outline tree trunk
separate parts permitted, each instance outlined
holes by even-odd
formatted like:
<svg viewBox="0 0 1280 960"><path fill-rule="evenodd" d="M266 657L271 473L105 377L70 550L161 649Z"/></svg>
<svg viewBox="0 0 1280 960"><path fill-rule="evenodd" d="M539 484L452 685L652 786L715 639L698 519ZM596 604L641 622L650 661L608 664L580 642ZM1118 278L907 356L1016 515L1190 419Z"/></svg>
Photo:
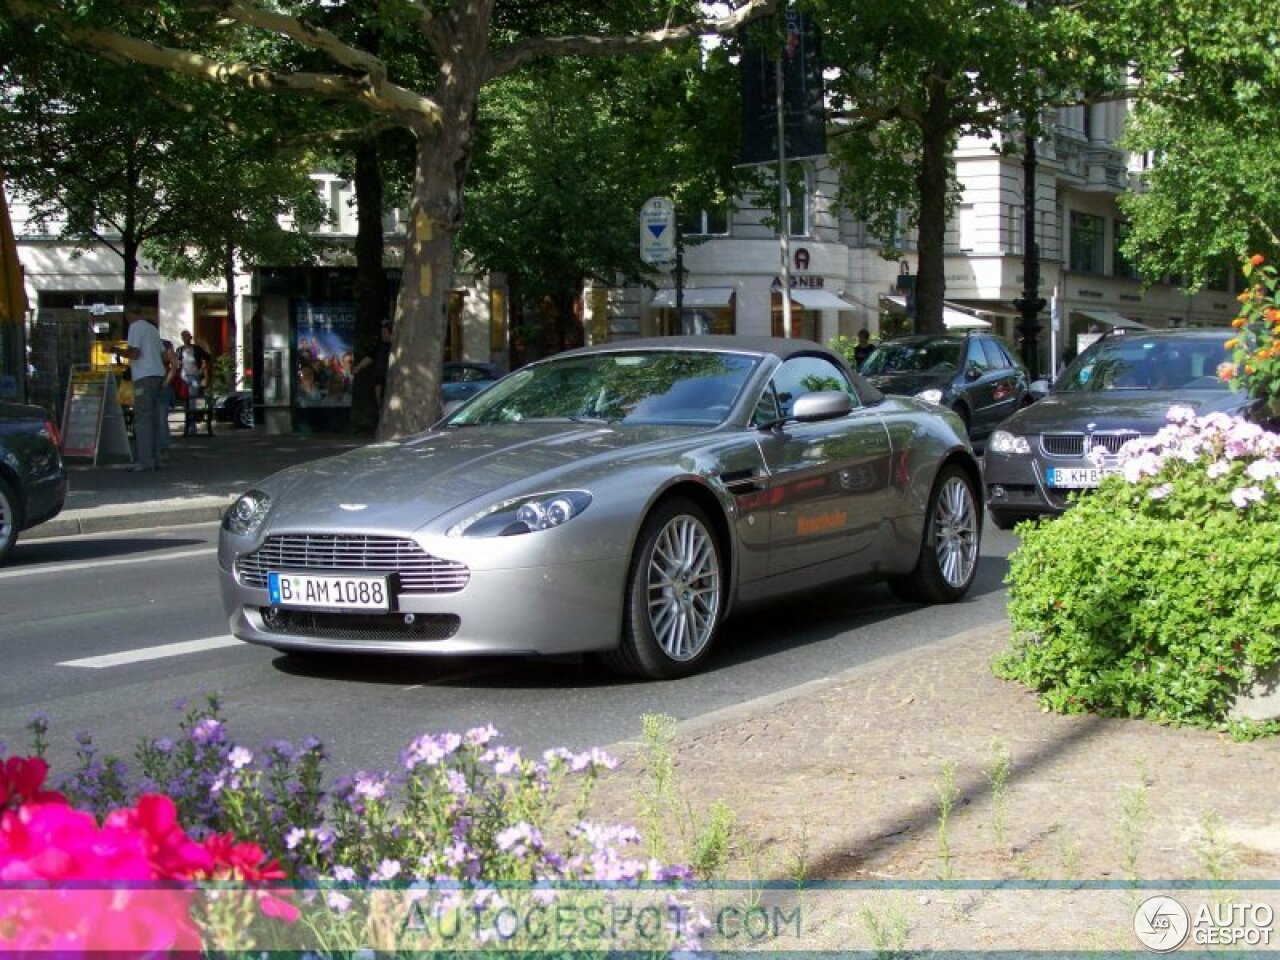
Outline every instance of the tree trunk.
<svg viewBox="0 0 1280 960"><path fill-rule="evenodd" d="M952 137L948 121L948 102L944 80L931 81L925 117L921 125L921 157L917 183L920 205L918 229L918 264L915 290L916 316L916 332L934 334L945 332L943 305L945 294L945 236L947 224L947 203L950 178L950 148Z"/></svg>
<svg viewBox="0 0 1280 960"><path fill-rule="evenodd" d="M376 139L359 143L355 149L355 176L354 180L358 225L355 243L356 262L355 296L356 304L355 346L357 357L373 357L378 349L382 321L386 318L386 278L384 266L384 240L382 223L383 201L383 183L379 151ZM372 433L378 420L372 368L367 368L352 387L351 427L358 432Z"/></svg>
<svg viewBox="0 0 1280 960"><path fill-rule="evenodd" d="M452 122L429 134L418 132L418 154L410 205L405 258L385 393L378 431L379 440L400 437L425 430L440 416L439 394L449 295L454 279L454 241L462 215L461 192L469 160L471 129L469 116L464 127Z"/></svg>

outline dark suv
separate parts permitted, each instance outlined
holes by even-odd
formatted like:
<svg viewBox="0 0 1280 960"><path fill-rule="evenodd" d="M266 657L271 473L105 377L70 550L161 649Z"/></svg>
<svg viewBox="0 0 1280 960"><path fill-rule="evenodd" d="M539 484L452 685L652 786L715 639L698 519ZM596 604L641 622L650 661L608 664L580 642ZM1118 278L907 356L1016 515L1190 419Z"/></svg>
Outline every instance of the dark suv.
<svg viewBox="0 0 1280 960"><path fill-rule="evenodd" d="M0 402L0 564L8 558L20 532L53 517L63 508L68 488L68 480L59 451L57 429L45 411L39 407Z"/></svg>
<svg viewBox="0 0 1280 960"><path fill-rule="evenodd" d="M1008 344L994 334L971 332L960 334L906 336L881 343L861 366L860 371L875 387L888 394L910 395L952 409L964 422L972 440L984 440L1004 419L1031 402L1027 372Z"/></svg>

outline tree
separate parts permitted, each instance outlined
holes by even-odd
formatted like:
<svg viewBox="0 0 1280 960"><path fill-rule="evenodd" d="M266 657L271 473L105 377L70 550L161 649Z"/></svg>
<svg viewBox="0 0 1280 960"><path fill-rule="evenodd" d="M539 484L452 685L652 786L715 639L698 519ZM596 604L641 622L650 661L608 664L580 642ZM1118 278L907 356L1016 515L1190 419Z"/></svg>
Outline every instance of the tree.
<svg viewBox="0 0 1280 960"><path fill-rule="evenodd" d="M1230 0L1191 3L1187 0L1093 0L1085 6L1102 27L1101 42L1130 63L1130 89L1136 106L1124 145L1153 160L1142 172L1143 189L1122 198L1122 207L1133 220L1123 251L1148 280L1180 275L1192 290L1252 252L1280 255L1280 157L1275 148L1276 129L1280 124L1280 61L1275 48L1280 32L1280 7Z"/></svg>
<svg viewBox="0 0 1280 960"><path fill-rule="evenodd" d="M989 137L1022 129L1025 116L1036 117L1039 107L1060 100L1066 91L1088 86L1097 61L1081 55L1079 20L1076 12L1056 6L1040 12L1025 4L995 0L811 0L805 5L822 29L824 58L837 72L827 81L835 125L829 140L832 162L841 172L840 204L866 223L889 259L898 259L900 233L915 228L918 232L918 263L916 283L917 327L921 332L941 332L945 286L945 234L951 210L958 197L952 153L960 135Z"/></svg>
<svg viewBox="0 0 1280 960"><path fill-rule="evenodd" d="M737 113L727 100L736 93L737 71L723 50L707 51L691 46L646 56L608 60L565 58L545 62L491 84L480 101L480 147L468 187L467 218L460 235L462 245L477 270L503 273L528 312L554 303L559 344L568 343L576 319L572 308L588 278L608 284L645 282L654 272L641 262L636 237L637 213L648 196L672 195L681 210L696 212L723 204L736 192Z"/></svg>
<svg viewBox="0 0 1280 960"><path fill-rule="evenodd" d="M696 3L556 2L529 5L518 0L427 0L349 5L376 13L382 33L416 37L423 62L430 62L431 90L417 90L394 79L387 61L309 20L307 4L281 4L269 8L247 0L231 0L207 6L170 3L127 6L122 17L118 5L76 5L67 0L3 0L4 7L15 17L56 30L68 42L88 50L208 81L250 90L303 95L353 103L411 129L417 140L416 164L408 214L407 246L386 397L379 432L381 436L400 436L426 427L437 413L445 315L454 269L454 241L463 217L462 195L475 146L478 100L486 85L542 57L615 55L686 44L703 35L731 32L751 18L770 11L777 0L747 0L723 17L707 18ZM220 54L240 47L227 39L228 31L246 32L294 50L322 52L333 63L329 72L266 66ZM612 33L613 24L647 17L646 25ZM172 38L159 44L147 38L149 31Z"/></svg>

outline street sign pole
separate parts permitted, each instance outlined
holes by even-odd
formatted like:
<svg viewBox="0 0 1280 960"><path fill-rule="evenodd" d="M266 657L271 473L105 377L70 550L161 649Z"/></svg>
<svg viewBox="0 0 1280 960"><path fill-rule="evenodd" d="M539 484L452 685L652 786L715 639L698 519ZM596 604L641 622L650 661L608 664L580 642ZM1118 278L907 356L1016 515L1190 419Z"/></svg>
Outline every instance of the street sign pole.
<svg viewBox="0 0 1280 960"><path fill-rule="evenodd" d="M780 235L783 337L792 338L792 318L790 288L791 284L790 263L790 210L785 141L784 80L781 50L775 56L775 97L777 129L778 158L777 163L778 193L780 212Z"/></svg>

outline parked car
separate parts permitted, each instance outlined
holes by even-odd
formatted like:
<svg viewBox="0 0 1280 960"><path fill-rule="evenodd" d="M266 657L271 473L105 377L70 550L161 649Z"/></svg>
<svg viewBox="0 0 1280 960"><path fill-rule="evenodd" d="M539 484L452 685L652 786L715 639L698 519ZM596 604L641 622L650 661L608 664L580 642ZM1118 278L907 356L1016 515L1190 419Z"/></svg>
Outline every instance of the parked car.
<svg viewBox="0 0 1280 960"><path fill-rule="evenodd" d="M213 418L215 422L221 422L230 423L239 428L252 428L255 423L255 417L252 393L248 391L237 391L232 393L215 397L213 408Z"/></svg>
<svg viewBox="0 0 1280 960"><path fill-rule="evenodd" d="M441 392L441 400L442 408L449 410L489 387L504 375L504 370L493 364L469 361L449 361L444 364Z"/></svg>
<svg viewBox="0 0 1280 960"><path fill-rule="evenodd" d="M993 334L972 332L963 334L917 335L893 339L879 344L862 365L860 372L882 392L909 395L952 409L963 421L971 439L982 440L1003 420L1032 401L1026 369L1003 340Z"/></svg>
<svg viewBox="0 0 1280 960"><path fill-rule="evenodd" d="M1069 505L1069 494L1096 487L1106 473L1117 468L1115 455L1128 439L1153 435L1167 423L1166 413L1172 405L1187 405L1202 415L1215 411L1243 413L1250 404L1245 394L1234 392L1216 374L1219 365L1232 359L1224 345L1231 332L1219 329L1154 331L1114 331L1088 347L1062 372L1045 398L1012 416L993 434L987 446L984 464L988 512L994 524L1005 530L1024 518L1063 513ZM1107 456L1100 464L1089 457L1096 446L1105 448Z"/></svg>
<svg viewBox="0 0 1280 960"><path fill-rule="evenodd" d="M39 407L13 403L0 403L0 563L5 562L11 553L20 532L52 518L62 510L68 490L68 478L60 455L58 430L47 412Z"/></svg>
<svg viewBox="0 0 1280 960"><path fill-rule="evenodd" d="M629 341L566 352L519 369L422 434L275 474L241 496L224 516L219 548L221 591L235 636L281 650L411 654L556 654L597 651L619 672L657 679L690 674L705 662L724 617L748 599L762 600L854 577L885 578L904 596L944 603L965 596L977 569L981 524L979 467L957 417L916 399L883 396L825 348L804 340L711 336Z"/></svg>

